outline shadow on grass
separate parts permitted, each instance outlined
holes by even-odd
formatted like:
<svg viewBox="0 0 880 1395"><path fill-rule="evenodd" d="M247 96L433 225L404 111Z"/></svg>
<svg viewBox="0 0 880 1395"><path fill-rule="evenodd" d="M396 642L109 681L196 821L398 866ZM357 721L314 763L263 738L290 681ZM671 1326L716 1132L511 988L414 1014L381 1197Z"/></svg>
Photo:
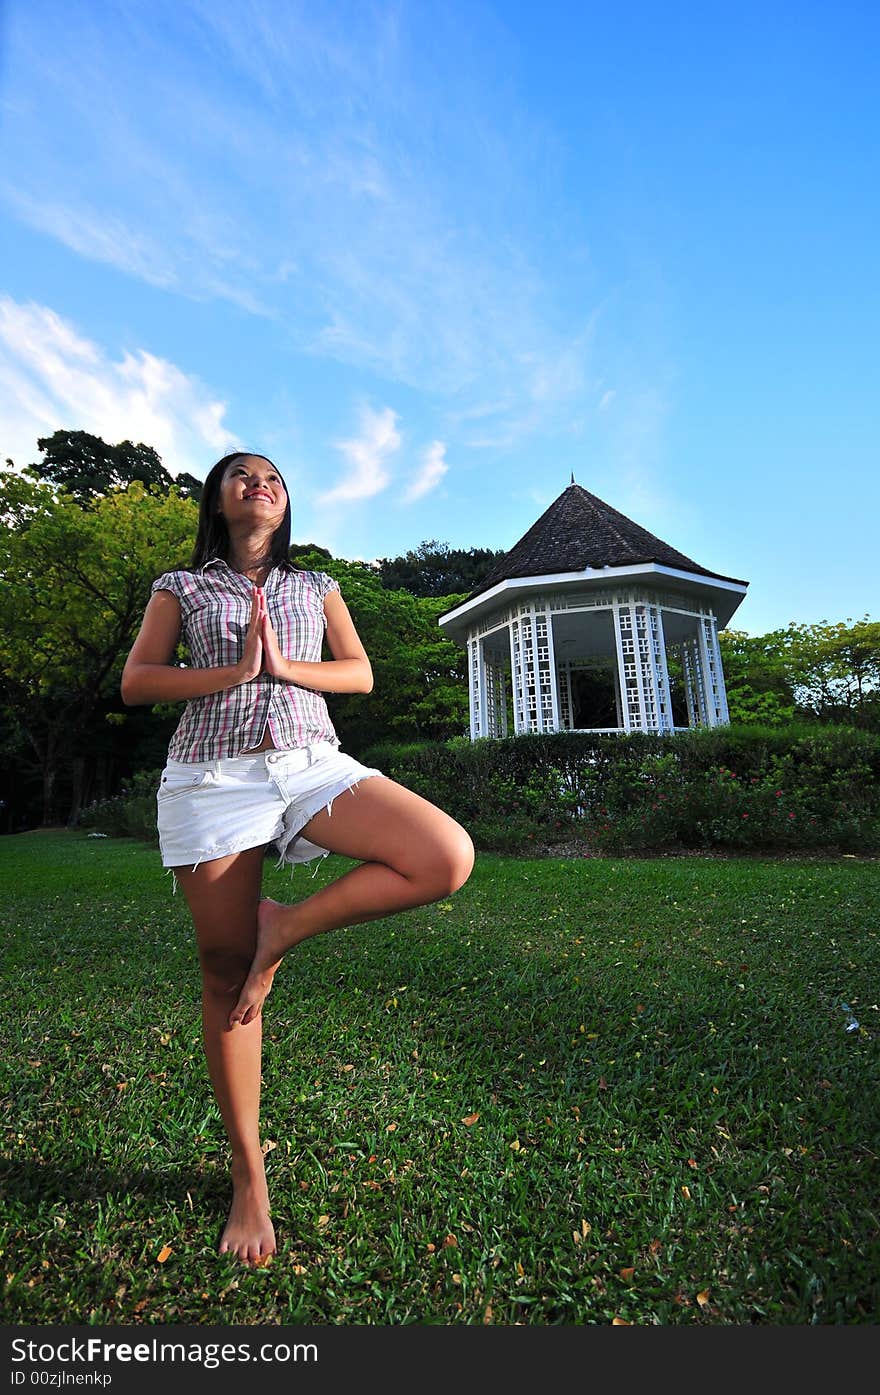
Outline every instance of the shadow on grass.
<svg viewBox="0 0 880 1395"><path fill-rule="evenodd" d="M204 1203L206 1210L228 1203L231 1192L227 1173L221 1172L216 1176L204 1176L178 1169L165 1171L136 1168L84 1167L76 1162L67 1166L50 1163L1 1161L0 1166L0 1186L6 1211L15 1201L29 1206L60 1203L76 1206L109 1198L120 1200L136 1197L168 1206L186 1208Z"/></svg>

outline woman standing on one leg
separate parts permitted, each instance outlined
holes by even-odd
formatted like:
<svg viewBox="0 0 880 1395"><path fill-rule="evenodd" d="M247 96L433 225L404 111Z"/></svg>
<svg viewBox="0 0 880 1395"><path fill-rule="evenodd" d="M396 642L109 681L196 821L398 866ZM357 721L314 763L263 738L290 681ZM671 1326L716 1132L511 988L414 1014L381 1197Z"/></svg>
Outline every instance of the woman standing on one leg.
<svg viewBox="0 0 880 1395"><path fill-rule="evenodd" d="M185 700L187 704L171 742L157 797L161 860L182 888L194 922L202 974L204 1046L208 1069L231 1145L232 1209L219 1246L249 1264L276 1250L259 1131L262 1006L284 952L313 934L366 921L444 898L465 883L473 865L473 845L464 828L428 801L341 752L322 692L370 692L372 668L335 580L323 573L299 571L288 562L291 512L286 486L275 466L262 455L232 454L217 462L205 481L191 566L158 577L122 676L122 699L129 705ZM305 862L333 851L358 861L359 866L294 906L260 898L264 850L274 842L281 863ZM173 658L181 637L189 648L193 667L174 667ZM324 637L333 659L321 660Z"/></svg>

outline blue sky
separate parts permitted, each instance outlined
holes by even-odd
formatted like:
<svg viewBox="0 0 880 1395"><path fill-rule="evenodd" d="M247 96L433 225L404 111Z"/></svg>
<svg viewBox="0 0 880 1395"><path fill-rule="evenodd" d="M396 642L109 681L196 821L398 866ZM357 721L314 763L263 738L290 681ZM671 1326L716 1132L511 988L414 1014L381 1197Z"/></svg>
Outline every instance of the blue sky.
<svg viewBox="0 0 880 1395"><path fill-rule="evenodd" d="M36 439L60 427L153 444L169 470L203 475L224 450L245 445L277 460L294 496L294 536L353 559L396 555L431 537L458 547L510 548L574 478L704 567L751 583L732 625L756 635L790 622L879 618L877 566L880 117L876 88L880 11L874 3L560 3L296 0L7 0L0 12L0 452L20 465L37 458Z"/></svg>

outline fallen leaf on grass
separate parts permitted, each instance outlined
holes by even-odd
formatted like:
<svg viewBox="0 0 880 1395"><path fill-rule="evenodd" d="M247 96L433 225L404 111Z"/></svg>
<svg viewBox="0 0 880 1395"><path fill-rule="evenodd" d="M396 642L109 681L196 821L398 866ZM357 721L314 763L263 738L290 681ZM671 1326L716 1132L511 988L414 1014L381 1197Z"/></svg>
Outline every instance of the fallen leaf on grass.
<svg viewBox="0 0 880 1395"><path fill-rule="evenodd" d="M277 1141L267 1139L261 1146L261 1151L264 1156L277 1147Z"/></svg>
<svg viewBox="0 0 880 1395"><path fill-rule="evenodd" d="M171 1254L172 1252L172 1247L165 1243L156 1257L156 1261L161 1264L165 1263Z"/></svg>
<svg viewBox="0 0 880 1395"><path fill-rule="evenodd" d="M479 1112L475 1112L462 1118L461 1122L466 1126L470 1127L477 1122L480 1116Z"/></svg>
<svg viewBox="0 0 880 1395"><path fill-rule="evenodd" d="M631 1323L617 1316L612 1319L612 1325L632 1325Z"/></svg>
<svg viewBox="0 0 880 1395"><path fill-rule="evenodd" d="M632 1282L635 1270L634 1267L624 1267L619 1272L620 1277L624 1282L628 1283Z"/></svg>
<svg viewBox="0 0 880 1395"><path fill-rule="evenodd" d="M306 1267L300 1264L293 1264L292 1267L292 1272L297 1275L301 1276L307 1273Z"/></svg>
<svg viewBox="0 0 880 1395"><path fill-rule="evenodd" d="M684 1198L688 1200L692 1199L691 1198L690 1188L686 1185L681 1186L681 1192Z"/></svg>
<svg viewBox="0 0 880 1395"><path fill-rule="evenodd" d="M509 1148L513 1151L519 1151L521 1146L520 1142L517 1138L509 1144Z"/></svg>
<svg viewBox="0 0 880 1395"><path fill-rule="evenodd" d="M702 1311L709 1307L709 1300L710 1290L707 1288L700 1292L696 1296L697 1302Z"/></svg>
<svg viewBox="0 0 880 1395"><path fill-rule="evenodd" d="M266 1267L271 1263L272 1257L271 1253L254 1258L251 1262L252 1267L259 1268Z"/></svg>
<svg viewBox="0 0 880 1395"><path fill-rule="evenodd" d="M458 1244L456 1236L452 1234L447 1234L443 1241L443 1248L448 1248L457 1247Z"/></svg>

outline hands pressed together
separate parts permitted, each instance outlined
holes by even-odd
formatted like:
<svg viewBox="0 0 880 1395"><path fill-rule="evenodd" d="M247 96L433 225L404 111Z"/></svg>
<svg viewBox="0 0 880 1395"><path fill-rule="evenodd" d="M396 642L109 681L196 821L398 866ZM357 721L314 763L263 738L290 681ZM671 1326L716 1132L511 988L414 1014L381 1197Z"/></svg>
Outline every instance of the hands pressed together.
<svg viewBox="0 0 880 1395"><path fill-rule="evenodd" d="M251 614L241 661L242 681L252 679L262 672L283 677L284 657L281 652L277 636L267 612L265 593L261 587L254 586Z"/></svg>

